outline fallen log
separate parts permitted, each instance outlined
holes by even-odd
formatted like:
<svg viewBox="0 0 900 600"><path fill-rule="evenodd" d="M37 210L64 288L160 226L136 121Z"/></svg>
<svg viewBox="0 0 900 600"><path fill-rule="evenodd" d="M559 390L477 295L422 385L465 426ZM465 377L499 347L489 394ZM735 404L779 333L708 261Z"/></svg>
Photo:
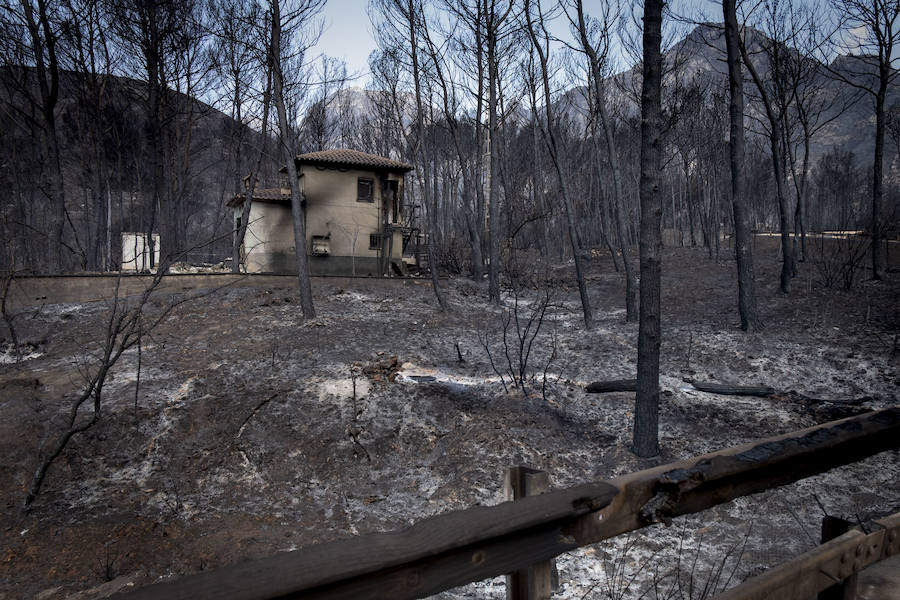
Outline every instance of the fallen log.
<svg viewBox="0 0 900 600"><path fill-rule="evenodd" d="M776 390L767 386L745 386L688 380L686 381L699 391L723 395L734 395L760 397L768 397L776 393Z"/></svg>
<svg viewBox="0 0 900 600"><path fill-rule="evenodd" d="M620 380L614 380L594 382L585 387L588 393L626 392L632 392L636 391L636 379L624 379Z"/></svg>
<svg viewBox="0 0 900 600"><path fill-rule="evenodd" d="M699 391L724 395L740 395L766 397L775 393L774 389L763 386L743 386L685 380ZM622 379L593 382L586 386L587 393L632 392L636 390L636 379Z"/></svg>
<svg viewBox="0 0 900 600"><path fill-rule="evenodd" d="M822 399L809 397L795 391L781 392L767 386L747 386L698 381L684 377L684 381L699 391L721 395L733 395L768 398L791 401L812 405L830 404L842 407L858 407L873 398L867 397L844 399ZM585 389L587 393L636 392L636 379L620 379L599 381L588 384ZM840 415L845 417L850 415Z"/></svg>
<svg viewBox="0 0 900 600"><path fill-rule="evenodd" d="M832 404L842 406L852 406L850 407L860 406L866 402L874 401L876 399L868 395L856 398L839 398L831 399L813 398L792 390L782 393L780 392L773 394L777 399L786 400L808 404Z"/></svg>

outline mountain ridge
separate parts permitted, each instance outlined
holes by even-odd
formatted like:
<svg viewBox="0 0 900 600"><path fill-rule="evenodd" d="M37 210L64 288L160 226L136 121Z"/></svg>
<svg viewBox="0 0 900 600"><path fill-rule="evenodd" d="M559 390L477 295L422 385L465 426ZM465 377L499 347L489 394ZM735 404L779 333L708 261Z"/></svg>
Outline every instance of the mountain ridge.
<svg viewBox="0 0 900 600"><path fill-rule="evenodd" d="M839 55L828 65L815 59L818 70L819 101L826 105L833 104L833 108L824 111L821 121L827 121L811 139L811 163L815 164L822 156L833 148L848 150L864 162L872 155L874 148L874 112L866 96L849 90L849 86L839 81L840 74L850 79L861 72L850 68L862 59L856 55ZM698 25L686 36L674 44L663 56L670 66L679 61L681 69L677 76L679 85L696 84L708 91L711 87L727 95L727 66L725 62L724 31L722 24L703 23ZM641 68L639 64L606 78L607 102L617 108L620 117L636 118L638 114L638 97L634 90L639 90ZM745 124L752 134L763 135L759 125L765 118L755 85L744 66ZM762 31L748 27L751 35L748 51L762 79L768 77L768 66L764 53L765 45L772 42ZM560 101L569 108L569 117L583 124L586 112L586 86L576 86L566 91ZM889 88L886 107L900 106L900 86L894 85ZM886 148L886 159L887 164L896 159L897 150ZM837 107L844 103L849 104L842 114L836 114ZM670 71L667 75L670 92L674 76ZM796 49L787 47L787 51L796 55ZM847 102L840 101L842 96L847 97Z"/></svg>

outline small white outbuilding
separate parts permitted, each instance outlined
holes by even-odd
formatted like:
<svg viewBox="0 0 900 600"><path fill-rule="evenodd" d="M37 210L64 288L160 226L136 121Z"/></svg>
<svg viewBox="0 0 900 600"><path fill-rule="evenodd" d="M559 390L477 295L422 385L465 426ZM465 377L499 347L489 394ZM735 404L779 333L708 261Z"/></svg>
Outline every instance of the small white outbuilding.
<svg viewBox="0 0 900 600"><path fill-rule="evenodd" d="M160 237L158 233L152 234L152 248L148 241L147 232L122 232L122 256L121 271L143 272L154 271L159 263L160 251Z"/></svg>

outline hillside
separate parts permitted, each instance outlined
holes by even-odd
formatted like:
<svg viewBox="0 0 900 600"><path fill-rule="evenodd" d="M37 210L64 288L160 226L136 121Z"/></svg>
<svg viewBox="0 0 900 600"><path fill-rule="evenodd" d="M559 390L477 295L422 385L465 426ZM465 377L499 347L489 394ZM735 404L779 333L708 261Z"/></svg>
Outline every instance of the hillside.
<svg viewBox="0 0 900 600"><path fill-rule="evenodd" d="M815 60L815 74L805 86L816 105L823 108L819 122L823 124L811 141L811 155L814 162L835 146L853 152L862 165L869 161L874 147L874 101L871 96L862 95L840 81L839 77L858 78L862 61L856 56L838 56L829 66ZM723 30L715 24L702 24L695 27L689 35L669 48L663 57L669 69L665 79L671 103L673 89L697 86L703 90L708 102L712 102L712 92L727 93L727 66ZM608 101L625 117L635 117L638 113L638 97L640 86L640 64L612 76L605 82L610 97ZM770 69L763 50L770 42L762 32L751 28L748 32L748 51L761 77L765 80ZM759 134L763 133L759 122L765 117L754 83L745 69L745 93L747 97L747 126ZM560 102L567 106L569 117L583 124L587 105L584 86L567 90ZM900 87L896 86L889 88L886 107L900 104ZM891 161L896 154L896 148L886 148L886 160ZM789 53L796 56L796 50L788 49Z"/></svg>
<svg viewBox="0 0 900 600"><path fill-rule="evenodd" d="M175 90L167 94L162 117L165 125L162 202L153 202L153 164L147 116L147 84L134 79L103 75L93 82L64 71L56 115L66 193L65 247L69 248L67 270L102 270L119 264L121 232L159 230L161 205L173 206L180 240L191 241L187 261L217 262L228 256L230 220L222 205L235 191L259 145L258 133L203 102ZM4 240L10 240L0 253L0 263L40 269L46 249L48 203L46 158L40 155L41 121L30 97L37 96L34 75L29 69L8 67L0 70L0 125L5 133L0 142L0 184L10 191L0 222ZM395 122L399 113L402 126L410 126L414 103L408 93L400 93L400 107L392 105L387 91L348 87L333 93L310 108L325 106L326 126L315 123L320 110L311 110L298 121L298 152L343 146L407 160L407 140ZM875 138L871 97L849 94L850 87L834 78L834 73L859 77L860 57L837 57L829 66L816 62L806 90L821 112L811 143L812 164L835 147L855 154L857 167L868 170ZM717 25L701 24L665 54L670 70L666 77L666 108L671 114L695 88L704 105L697 115L717 122L705 125L705 140L726 139L721 115L727 98L723 37ZM614 111L628 123L636 124L639 66L609 77L605 85ZM570 88L559 98L578 134L587 121L585 87ZM752 81L746 82L749 141L760 141L765 131L765 119ZM763 78L768 74L762 50L769 42L761 32L749 30L749 49ZM518 123L530 120L525 104L511 101L504 109L515 112ZM275 183L280 160L272 159L266 164L262 182ZM761 226L770 226L768 210L761 204L753 219ZM890 165L897 155L897 142L888 138L885 161ZM887 107L900 105L900 92L895 85L888 93ZM861 209L854 211L853 226L860 227ZM681 207L674 212L691 215L692 207ZM528 154L527 147L512 151ZM587 243L600 243L588 236Z"/></svg>
<svg viewBox="0 0 900 600"><path fill-rule="evenodd" d="M147 116L147 84L135 79L105 75L91 81L67 71L60 73L59 98L55 111L66 197L67 225L64 236L70 251L68 269L102 270L119 262L121 232L158 229L158 207L152 203L150 133ZM235 190L259 142L258 133L211 106L186 94L171 89L163 101L165 197L176 204L185 239L194 244L187 258L192 261L222 260L228 253L230 222L222 205ZM18 68L0 69L0 125L5 133L0 143L0 184L13 192L4 212L14 246L6 251L16 256L20 264L41 265L45 173L40 148L43 122L38 118L33 99L38 96L33 70ZM107 237L111 249L107 257Z"/></svg>
<svg viewBox="0 0 900 600"><path fill-rule="evenodd" d="M530 289L496 307L487 302L486 287L459 278L446 281L453 312L439 311L427 281L318 279L313 283L318 319L300 324L295 279L267 285L253 278L183 304L143 345L124 354L104 389L103 418L90 432L76 437L50 470L45 488L30 514L17 518L40 442L54 432L85 362L85 349L96 349L107 313L103 302L34 306L21 321L20 336L30 352L19 364L0 364L0 450L5 458L0 469L0 598L39 597L56 600L90 589L82 598L100 598L105 585L139 585L294 550L311 543L400 528L440 512L502 502L503 469L518 462L549 471L554 489L609 478L896 403L900 367L890 349L900 321L896 306L898 281L868 282L855 291L823 290L810 269L790 297L777 292L777 246L762 239L758 245L759 304L768 326L764 334L746 334L737 329L733 264L706 260L699 249L666 249L664 274L659 459L639 459L630 452L633 393L586 394L589 381L633 377L638 324L624 322L618 276L607 257L590 262L589 287L599 314L597 331L587 336L582 328L577 288L567 265L551 266L559 283L528 367L536 379L531 393L505 392L481 343L489 344L503 363L503 311L527 306L538 294ZM560 600L603 599L604 567L629 545L633 574L648 555L667 577L705 577L731 553L732 585L817 544L822 511L864 520L871 514L895 511L900 492L900 461L896 452L883 455L691 516L560 557ZM771 386L780 394L766 399L704 393L687 384L684 378ZM501 577L440 594L444 600L506 598ZM652 584L648 568L620 598L636 598ZM171 298L167 290L154 297L151 314Z"/></svg>

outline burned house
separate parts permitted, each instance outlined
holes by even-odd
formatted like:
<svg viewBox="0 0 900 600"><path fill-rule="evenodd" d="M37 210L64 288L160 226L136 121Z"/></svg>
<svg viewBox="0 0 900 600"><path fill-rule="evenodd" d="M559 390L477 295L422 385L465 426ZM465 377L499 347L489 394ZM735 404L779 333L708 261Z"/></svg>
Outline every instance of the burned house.
<svg viewBox="0 0 900 600"><path fill-rule="evenodd" d="M403 198L404 174L414 169L410 165L387 158L352 150L340 149L301 154L295 158L305 210L306 248L312 275L346 275L373 276L404 273L403 249L415 232L405 221ZM247 272L296 272L296 262L290 194L286 184L281 189L258 189L254 192L246 234L243 241L242 254ZM246 195L241 193L229 202L238 225Z"/></svg>

